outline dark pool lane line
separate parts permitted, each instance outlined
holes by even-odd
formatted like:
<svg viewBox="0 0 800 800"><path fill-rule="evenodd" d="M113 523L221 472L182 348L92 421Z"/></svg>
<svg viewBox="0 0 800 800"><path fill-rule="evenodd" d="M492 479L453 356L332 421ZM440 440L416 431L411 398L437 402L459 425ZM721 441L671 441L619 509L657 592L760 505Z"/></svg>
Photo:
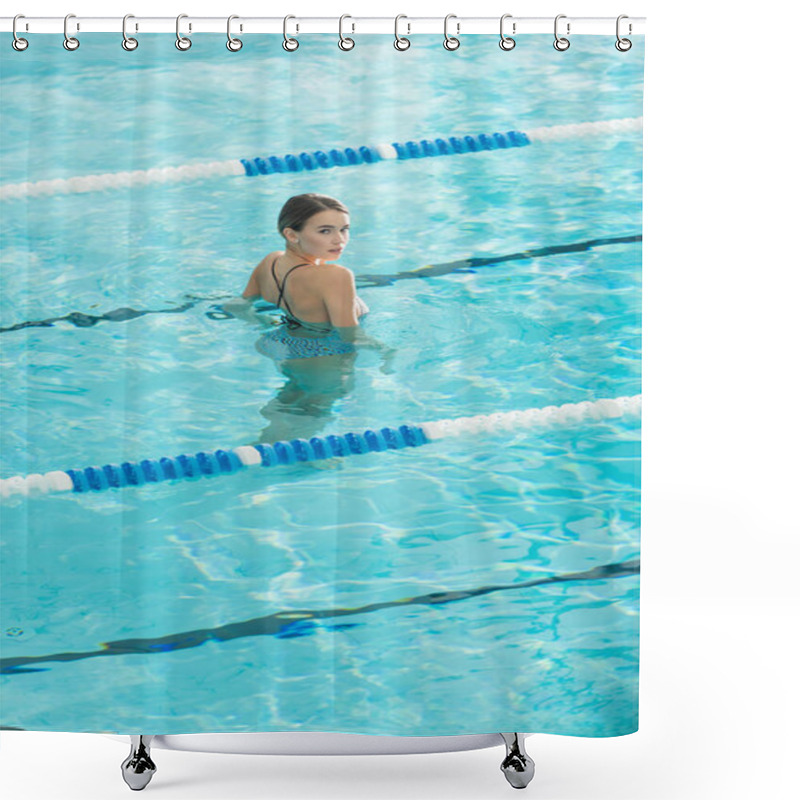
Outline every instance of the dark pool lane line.
<svg viewBox="0 0 800 800"><path fill-rule="evenodd" d="M375 603L359 607L322 610L293 610L210 628L181 632L158 638L128 639L102 643L100 651L74 652L0 659L0 674L13 675L44 671L41 667L30 666L49 662L66 662L101 657L140 654L156 655L200 646L209 641L224 641L253 636L275 636L279 638L293 638L310 634L315 627L309 623L316 620L370 613L393 607L416 605L440 605L498 592L560 583L604 580L638 575L640 570L639 558L629 561L599 566L586 571L562 574L513 584L493 585L459 591L436 592L398 600ZM339 625L334 628L352 627L352 625Z"/></svg>
<svg viewBox="0 0 800 800"><path fill-rule="evenodd" d="M525 260L569 253L584 252L594 248L612 245L636 243L642 241L642 234L590 240L581 242L530 249L506 255L496 255L478 258L469 258L436 265L430 265L408 272L401 272L394 275L359 275L356 279L357 285L370 286L380 286L389 285L399 280L435 277L458 272L472 272L475 268L491 266L510 261Z"/></svg>
<svg viewBox="0 0 800 800"><path fill-rule="evenodd" d="M436 265L428 265L415 270L388 275L361 274L356 277L356 285L362 288L388 286L400 280L419 279L473 271L477 268L491 266L510 261L544 257L569 253L584 252L597 247L642 242L642 235L625 236L590 240L575 243L530 249L511 254L478 258L468 258ZM56 322L63 321L82 328L92 327L102 322L123 322L151 314L165 314L182 313L202 302L234 299L240 295L225 295L206 297L184 295L189 299L181 305L165 309L140 310L124 307L98 315L75 312L59 317L24 322L0 328L0 333L6 333L32 327L53 327ZM206 312L208 317L215 320L233 318L230 314L219 309ZM268 304L257 311L279 311L276 307Z"/></svg>

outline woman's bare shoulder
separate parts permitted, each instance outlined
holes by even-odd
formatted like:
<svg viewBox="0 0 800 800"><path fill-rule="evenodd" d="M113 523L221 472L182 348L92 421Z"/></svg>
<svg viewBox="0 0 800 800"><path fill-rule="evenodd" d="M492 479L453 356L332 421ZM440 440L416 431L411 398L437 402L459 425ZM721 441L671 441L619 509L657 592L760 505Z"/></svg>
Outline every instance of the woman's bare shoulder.
<svg viewBox="0 0 800 800"><path fill-rule="evenodd" d="M279 257L283 255L283 251L273 251L268 254L262 258L256 269L265 267L270 264Z"/></svg>
<svg viewBox="0 0 800 800"><path fill-rule="evenodd" d="M325 272L335 280L341 280L353 277L353 271L341 264L335 263L329 263L325 265Z"/></svg>
<svg viewBox="0 0 800 800"><path fill-rule="evenodd" d="M339 264L326 264L321 274L325 276L320 283L321 292L326 301L330 298L336 298L349 297L355 293L355 280L354 275L350 269Z"/></svg>

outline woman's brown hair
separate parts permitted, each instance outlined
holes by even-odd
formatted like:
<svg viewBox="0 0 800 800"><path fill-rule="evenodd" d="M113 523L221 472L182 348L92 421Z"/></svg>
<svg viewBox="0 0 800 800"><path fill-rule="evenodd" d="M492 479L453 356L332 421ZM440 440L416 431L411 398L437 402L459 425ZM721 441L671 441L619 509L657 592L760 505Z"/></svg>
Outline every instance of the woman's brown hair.
<svg viewBox="0 0 800 800"><path fill-rule="evenodd" d="M350 215L348 209L339 201L332 197L315 193L307 193L294 196L287 200L279 213L278 222L278 231L283 235L283 229L287 227L300 232L308 219L321 211L333 209Z"/></svg>

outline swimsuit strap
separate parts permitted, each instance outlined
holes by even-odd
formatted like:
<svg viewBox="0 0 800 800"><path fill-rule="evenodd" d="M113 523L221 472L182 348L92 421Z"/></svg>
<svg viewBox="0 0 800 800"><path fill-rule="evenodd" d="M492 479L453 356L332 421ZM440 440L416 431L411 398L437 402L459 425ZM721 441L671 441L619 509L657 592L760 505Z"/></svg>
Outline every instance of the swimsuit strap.
<svg viewBox="0 0 800 800"><path fill-rule="evenodd" d="M310 262L308 262L296 265L289 269L286 273L283 280L283 285L279 284L274 268L277 261L277 257L272 261L271 271L277 287L279 288L279 296L276 304L279 309L280 307L282 299L289 314L293 317L295 316L291 310L287 299L284 298L284 293L286 282L290 273L295 269L301 266L310 265ZM296 324L299 328L299 323Z"/></svg>

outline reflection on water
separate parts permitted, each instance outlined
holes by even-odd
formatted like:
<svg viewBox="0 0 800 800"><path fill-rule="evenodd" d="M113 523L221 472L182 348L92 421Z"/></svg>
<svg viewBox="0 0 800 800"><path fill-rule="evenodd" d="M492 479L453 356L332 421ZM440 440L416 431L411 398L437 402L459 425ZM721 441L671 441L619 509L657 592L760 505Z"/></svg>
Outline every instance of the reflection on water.
<svg viewBox="0 0 800 800"><path fill-rule="evenodd" d="M300 438L308 439L321 431L333 414L332 408L335 402L352 392L355 386L355 352L299 359L289 359L277 362L277 366L288 380L277 393L260 411L269 424L263 428L257 441L250 444L263 444Z"/></svg>

